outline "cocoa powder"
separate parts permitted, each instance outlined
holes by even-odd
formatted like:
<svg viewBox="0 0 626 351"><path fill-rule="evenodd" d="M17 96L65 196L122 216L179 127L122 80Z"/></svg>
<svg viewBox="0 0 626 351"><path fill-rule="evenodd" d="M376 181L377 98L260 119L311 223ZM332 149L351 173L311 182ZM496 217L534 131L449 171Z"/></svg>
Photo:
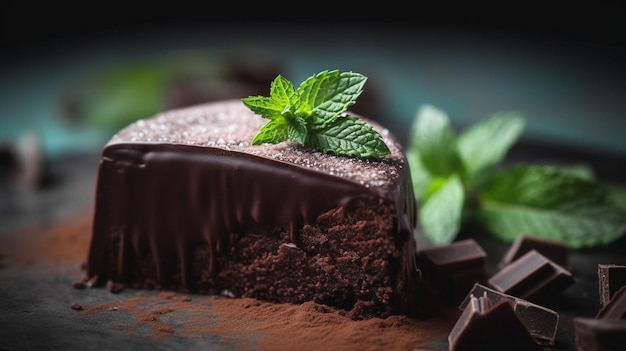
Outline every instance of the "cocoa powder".
<svg viewBox="0 0 626 351"><path fill-rule="evenodd" d="M336 309L311 302L299 305L270 303L248 298L235 299L211 296L199 296L162 292L155 295L140 292L131 297L93 306L83 306L82 315L90 318L92 323L98 323L105 313L129 313L132 323L113 326L115 330L133 335L149 328L153 340L157 341L172 337L197 337L203 335L219 335L224 343L235 344L239 350L251 347L245 342L255 336L256 346L262 350L318 350L322 349L361 350L445 350L447 334L458 316L452 309L444 310L436 316L422 320L400 316L392 316L385 319L375 318L367 320L355 321L344 316Z"/></svg>

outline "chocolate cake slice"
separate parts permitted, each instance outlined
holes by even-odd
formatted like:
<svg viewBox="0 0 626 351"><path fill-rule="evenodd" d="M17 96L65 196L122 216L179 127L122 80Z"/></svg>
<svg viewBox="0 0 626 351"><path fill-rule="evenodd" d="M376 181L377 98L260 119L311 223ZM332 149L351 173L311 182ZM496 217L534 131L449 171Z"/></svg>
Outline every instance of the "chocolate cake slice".
<svg viewBox="0 0 626 351"><path fill-rule="evenodd" d="M419 276L415 261L416 246L413 234L416 223L416 208L408 165L400 145L388 131L372 121L361 118L381 134L392 153L384 157L365 159L328 154L290 142L275 144L250 145L254 136L267 121L252 112L239 100L228 100L169 111L134 123L118 132L103 149L98 173L93 234L88 257L86 278L97 285L151 289L252 298L279 303L300 303L311 301L341 308L354 320L395 314L412 315L419 304L415 297Z"/></svg>

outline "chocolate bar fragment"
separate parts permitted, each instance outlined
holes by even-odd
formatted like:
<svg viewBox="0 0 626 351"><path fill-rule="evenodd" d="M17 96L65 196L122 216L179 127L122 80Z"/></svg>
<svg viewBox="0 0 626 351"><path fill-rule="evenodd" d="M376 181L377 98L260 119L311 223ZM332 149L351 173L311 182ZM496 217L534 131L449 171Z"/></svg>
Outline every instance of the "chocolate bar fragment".
<svg viewBox="0 0 626 351"><path fill-rule="evenodd" d="M576 349L578 351L624 351L626 344L626 320L599 319L591 318L580 318L574 318Z"/></svg>
<svg viewBox="0 0 626 351"><path fill-rule="evenodd" d="M541 350L541 348L535 341L507 300L503 300L493 305L488 296L476 297L471 294L466 307L449 334L448 339L450 351L475 350L493 350L499 348L507 350Z"/></svg>
<svg viewBox="0 0 626 351"><path fill-rule="evenodd" d="M106 285L118 291L123 287L164 290L254 298L270 302L297 303L312 301L344 309L352 319L415 313L415 290L419 280L416 264L416 245L413 233L416 226L416 209L409 168L401 146L385 128L366 119L382 136L392 153L376 160L337 156L289 142L274 144L252 145L252 140L267 121L244 106L241 100L228 100L168 111L147 119L138 121L119 131L103 148L98 174L93 231L88 257L86 279L96 286Z"/></svg>
<svg viewBox="0 0 626 351"><path fill-rule="evenodd" d="M599 310L596 318L601 319L626 319L626 286L624 286L616 292L611 300Z"/></svg>
<svg viewBox="0 0 626 351"><path fill-rule="evenodd" d="M569 264L568 260L569 252L569 247L565 244L558 241L526 234L525 234L518 237L506 253L498 265L500 269L511 263L533 249L537 251L555 263L565 268L567 268Z"/></svg>
<svg viewBox="0 0 626 351"><path fill-rule="evenodd" d="M472 287L476 283L486 284L487 280L486 259L486 253L474 239L466 239L443 246L425 249L418 251L418 259L425 280L436 291L437 297L443 300L461 301Z"/></svg>
<svg viewBox="0 0 626 351"><path fill-rule="evenodd" d="M480 284L475 284L472 289L463 301L459 307L461 310L465 310L472 300L472 298L487 297L494 305L504 301L508 302L521 321L522 321L531 335L538 344L547 346L555 344L557 329L560 317L558 313L550 309L519 298L496 291Z"/></svg>
<svg viewBox="0 0 626 351"><path fill-rule="evenodd" d="M574 283L574 279L569 271L553 262L541 254L537 251L533 249L492 276L488 281L489 285L496 290L506 294L518 297L535 303L552 299Z"/></svg>
<svg viewBox="0 0 626 351"><path fill-rule="evenodd" d="M605 305L611 300L613 296L622 286L626 285L626 266L613 264L599 264L598 267L599 293L601 305Z"/></svg>

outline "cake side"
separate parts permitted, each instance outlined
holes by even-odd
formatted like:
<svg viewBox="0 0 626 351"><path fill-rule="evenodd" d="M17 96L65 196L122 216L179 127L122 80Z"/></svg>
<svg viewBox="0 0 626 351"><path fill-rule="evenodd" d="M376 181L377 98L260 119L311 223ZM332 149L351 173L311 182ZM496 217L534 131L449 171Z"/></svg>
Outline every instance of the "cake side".
<svg viewBox="0 0 626 351"><path fill-rule="evenodd" d="M399 148L386 159L364 160L324 154L292 144L250 146L256 116L238 107L235 101L168 112L120 131L104 149L98 176L94 228L87 269L88 276L99 284L110 282L138 288L161 289L257 298L270 301L301 303L310 300L346 309L355 318L412 313L414 302L412 296L416 281L414 228L415 208L408 167Z"/></svg>

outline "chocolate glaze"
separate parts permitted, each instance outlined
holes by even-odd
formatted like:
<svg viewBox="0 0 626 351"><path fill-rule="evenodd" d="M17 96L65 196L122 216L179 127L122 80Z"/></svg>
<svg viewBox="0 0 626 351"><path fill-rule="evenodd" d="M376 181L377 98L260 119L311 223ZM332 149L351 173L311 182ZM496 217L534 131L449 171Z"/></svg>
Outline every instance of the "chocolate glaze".
<svg viewBox="0 0 626 351"><path fill-rule="evenodd" d="M289 143L252 146L250 142L265 120L249 111L238 99L171 111L147 120L139 121L119 132L103 149L98 178L93 234L87 267L88 277L97 277L97 285L109 280L123 282L127 279L129 262L135 257L150 256L157 271L157 286L180 284L184 289L195 290L191 269L194 247L205 245L210 249L209 271L216 275L215 256L227 254L232 244L232 234L253 227L272 229L277 226L287 226L290 241L297 245L301 226L314 221L323 212L336 208L349 208L361 200L379 199L396 210L393 224L395 239L403 249L403 263L398 273L404 283L409 282L415 273L415 246L413 231L416 225L416 210L408 167L400 146L382 127L370 122L383 136L393 154L379 159L360 159L330 155ZM173 282L173 267L181 267L181 282ZM113 255L108 248L114 236L120 239Z"/></svg>

